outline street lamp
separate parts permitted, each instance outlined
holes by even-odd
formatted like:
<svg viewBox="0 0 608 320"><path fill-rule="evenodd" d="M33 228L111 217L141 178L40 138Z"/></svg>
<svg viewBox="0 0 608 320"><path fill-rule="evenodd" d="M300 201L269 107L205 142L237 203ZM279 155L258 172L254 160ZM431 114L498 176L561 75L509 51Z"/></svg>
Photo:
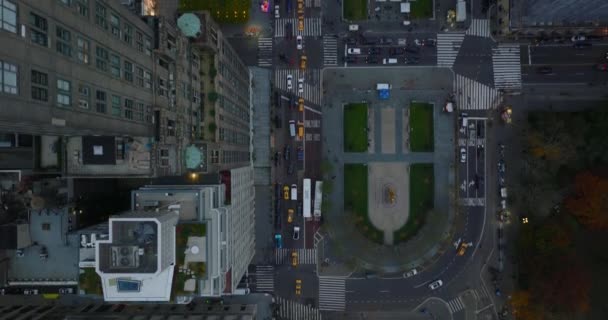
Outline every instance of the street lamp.
<svg viewBox="0 0 608 320"><path fill-rule="evenodd" d="M190 177L192 180L196 180L198 178L198 174L196 172L192 172L191 174L190 172Z"/></svg>
<svg viewBox="0 0 608 320"><path fill-rule="evenodd" d="M529 223L529 221L527 217L522 217L522 223L525 224Z"/></svg>

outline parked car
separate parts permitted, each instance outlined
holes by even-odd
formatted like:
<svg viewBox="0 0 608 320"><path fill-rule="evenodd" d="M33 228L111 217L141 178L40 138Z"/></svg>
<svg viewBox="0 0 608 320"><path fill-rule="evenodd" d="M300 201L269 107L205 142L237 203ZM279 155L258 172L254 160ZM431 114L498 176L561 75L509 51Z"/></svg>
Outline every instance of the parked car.
<svg viewBox="0 0 608 320"><path fill-rule="evenodd" d="M286 222L291 223L293 222L294 213L294 209L290 208L289 210L288 208L288 221Z"/></svg>
<svg viewBox="0 0 608 320"><path fill-rule="evenodd" d="M290 189L288 185L285 185L283 188L283 196L284 200L289 200L290 198Z"/></svg>
<svg viewBox="0 0 608 320"><path fill-rule="evenodd" d="M293 239L295 240L299 240L300 232L300 227L298 226L294 226L293 231Z"/></svg>
<svg viewBox="0 0 608 320"><path fill-rule="evenodd" d="M293 88L293 76L290 74L288 74L287 77L287 90L292 90Z"/></svg>
<svg viewBox="0 0 608 320"><path fill-rule="evenodd" d="M419 53L420 49L419 47L415 46L409 46L405 48L405 51L409 53Z"/></svg>
<svg viewBox="0 0 608 320"><path fill-rule="evenodd" d="M380 55L382 53L382 49L378 47L371 47L370 49L369 47L368 54L371 55Z"/></svg>
<svg viewBox="0 0 608 320"><path fill-rule="evenodd" d="M290 157L291 150L291 146L289 145L285 145L284 150L284 159L287 161L289 161Z"/></svg>
<svg viewBox="0 0 608 320"><path fill-rule="evenodd" d="M389 48L389 55L391 56L404 55L405 53L405 49L400 47Z"/></svg>
<svg viewBox="0 0 608 320"><path fill-rule="evenodd" d="M435 47L436 45L436 40L432 38L428 38L430 39L423 40L423 45L429 47Z"/></svg>
<svg viewBox="0 0 608 320"><path fill-rule="evenodd" d="M576 42L573 46L574 48L579 49L583 49L592 47L592 44L588 42Z"/></svg>
<svg viewBox="0 0 608 320"><path fill-rule="evenodd" d="M282 248L282 238L281 234L275 234L275 244L277 248Z"/></svg>
<svg viewBox="0 0 608 320"><path fill-rule="evenodd" d="M302 78L298 79L298 93L303 93L304 90L303 89L304 80L305 79Z"/></svg>
<svg viewBox="0 0 608 320"><path fill-rule="evenodd" d="M356 54L358 54L356 55L361 54L361 49L359 48L348 48L347 50L347 54L351 54L352 55Z"/></svg>
<svg viewBox="0 0 608 320"><path fill-rule="evenodd" d="M366 59L366 63L369 64L377 64L381 61L376 57L367 57Z"/></svg>
<svg viewBox="0 0 608 320"><path fill-rule="evenodd" d="M435 281L430 284L429 283L429 288L432 290L434 290L442 286L443 284L442 280L437 280Z"/></svg>
<svg viewBox="0 0 608 320"><path fill-rule="evenodd" d="M408 278L414 276L418 273L416 269L413 269L403 274L404 279L405 278Z"/></svg>
<svg viewBox="0 0 608 320"><path fill-rule="evenodd" d="M280 18L280 9L279 5L275 5L275 18L278 19Z"/></svg>
<svg viewBox="0 0 608 320"><path fill-rule="evenodd" d="M293 251L291 254L292 262L292 266L295 267L298 265L298 255L297 251Z"/></svg>
<svg viewBox="0 0 608 320"><path fill-rule="evenodd" d="M461 163L466 163L467 158L466 153L466 148L461 148L460 151L460 159Z"/></svg>
<svg viewBox="0 0 608 320"><path fill-rule="evenodd" d="M571 40L572 42L585 41L586 39L587 38L583 35L574 35L576 36L572 36Z"/></svg>
<svg viewBox="0 0 608 320"><path fill-rule="evenodd" d="M296 38L296 42L297 48L298 50L302 50L303 46L303 39L301 35L298 35Z"/></svg>

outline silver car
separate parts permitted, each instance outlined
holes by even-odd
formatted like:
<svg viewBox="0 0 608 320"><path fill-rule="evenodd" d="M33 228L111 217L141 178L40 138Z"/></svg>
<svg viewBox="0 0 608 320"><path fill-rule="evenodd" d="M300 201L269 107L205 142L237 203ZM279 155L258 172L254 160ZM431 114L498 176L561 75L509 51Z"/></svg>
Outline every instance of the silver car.
<svg viewBox="0 0 608 320"><path fill-rule="evenodd" d="M288 74L287 77L287 90L292 90L293 88L293 76L290 74Z"/></svg>
<svg viewBox="0 0 608 320"><path fill-rule="evenodd" d="M443 284L442 280L437 280L433 282L427 286L432 290L434 290L442 286Z"/></svg>

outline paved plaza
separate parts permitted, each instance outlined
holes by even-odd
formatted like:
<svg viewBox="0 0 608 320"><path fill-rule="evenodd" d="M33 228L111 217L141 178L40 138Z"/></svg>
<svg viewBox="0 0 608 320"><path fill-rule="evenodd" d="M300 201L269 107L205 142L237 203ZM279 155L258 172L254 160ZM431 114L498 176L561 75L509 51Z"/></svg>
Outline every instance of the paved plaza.
<svg viewBox="0 0 608 320"><path fill-rule="evenodd" d="M382 138L381 136L382 145L381 152L391 154L395 153L396 149L395 142L396 142L395 133L396 135L395 118L395 108L386 108L381 110L381 130Z"/></svg>

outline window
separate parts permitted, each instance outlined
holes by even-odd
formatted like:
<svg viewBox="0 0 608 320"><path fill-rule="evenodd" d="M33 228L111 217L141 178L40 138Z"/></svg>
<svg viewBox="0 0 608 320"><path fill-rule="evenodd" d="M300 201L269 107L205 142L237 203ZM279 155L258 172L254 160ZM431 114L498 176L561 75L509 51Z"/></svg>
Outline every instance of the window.
<svg viewBox="0 0 608 320"><path fill-rule="evenodd" d="M115 116L121 116L121 100L120 96L114 95L112 95L112 101L111 99L112 107L112 115Z"/></svg>
<svg viewBox="0 0 608 320"><path fill-rule="evenodd" d="M32 42L38 44L42 46L48 46L48 37L47 33L48 29L47 19L40 16L31 12L30 15L30 22L31 28L30 33Z"/></svg>
<svg viewBox="0 0 608 320"><path fill-rule="evenodd" d="M140 67L136 67L136 84L141 87L145 86L144 85L143 76L143 69Z"/></svg>
<svg viewBox="0 0 608 320"><path fill-rule="evenodd" d="M133 64L130 62L125 60L124 63L124 78L125 80L130 82L133 83Z"/></svg>
<svg viewBox="0 0 608 320"><path fill-rule="evenodd" d="M133 119L133 112L134 104L133 100L129 99L124 99L124 117L128 119Z"/></svg>
<svg viewBox="0 0 608 320"><path fill-rule="evenodd" d="M101 3L97 1L96 3L95 10L95 22L96 24L104 29L108 30L107 17L107 11L106 7L101 4Z"/></svg>
<svg viewBox="0 0 608 320"><path fill-rule="evenodd" d="M89 62L89 41L84 39L80 37L78 37L77 42L77 56L79 61L83 63L88 64Z"/></svg>
<svg viewBox="0 0 608 320"><path fill-rule="evenodd" d="M146 89L150 89L152 88L151 83L152 83L151 76L151 72L147 71L144 71L143 78L144 76L144 86Z"/></svg>
<svg viewBox="0 0 608 320"><path fill-rule="evenodd" d="M79 107L84 109L88 109L89 108L90 100L90 87L86 85L80 84L78 87L79 98L78 103Z"/></svg>
<svg viewBox="0 0 608 320"><path fill-rule="evenodd" d="M98 46L96 46L96 65L97 69L104 71L108 71L108 64L109 56L108 52L105 48Z"/></svg>
<svg viewBox="0 0 608 320"><path fill-rule="evenodd" d="M17 80L18 68L16 65L10 63L4 62L0 59L0 92L8 93L13 94L17 94L18 92Z"/></svg>
<svg viewBox="0 0 608 320"><path fill-rule="evenodd" d="M31 81L32 85L31 90L32 99L42 101L48 101L48 74L44 73L35 70L31 70Z"/></svg>
<svg viewBox="0 0 608 320"><path fill-rule="evenodd" d="M17 7L13 1L5 0L0 0L0 28L11 32L16 33L17 29Z"/></svg>
<svg viewBox="0 0 608 320"><path fill-rule="evenodd" d="M56 44L56 50L60 53L66 56L71 57L72 48L71 43L71 32L61 27L57 26L56 29L56 35L57 39Z"/></svg>
<svg viewBox="0 0 608 320"><path fill-rule="evenodd" d="M139 101L136 105L136 107L134 113L134 119L138 121L144 121L144 104L140 102Z"/></svg>
<svg viewBox="0 0 608 320"><path fill-rule="evenodd" d="M143 52L143 35L141 32L137 31L136 34L136 47L138 51Z"/></svg>
<svg viewBox="0 0 608 320"><path fill-rule="evenodd" d="M123 24L123 41L129 44L130 45L132 45L133 39L133 29L131 25L124 23Z"/></svg>
<svg viewBox="0 0 608 320"><path fill-rule="evenodd" d="M153 123L153 117L152 106L150 105L146 105L146 113L145 115L147 124L148 123Z"/></svg>
<svg viewBox="0 0 608 320"><path fill-rule="evenodd" d="M75 0L76 2L76 6L77 10L81 16L86 17L88 18L89 12L89 7L88 0Z"/></svg>
<svg viewBox="0 0 608 320"><path fill-rule="evenodd" d="M110 62L111 66L110 70L112 75L118 78L122 77L121 76L121 72L120 68L121 68L120 58L118 55L114 54L112 54L110 58Z"/></svg>
<svg viewBox="0 0 608 320"><path fill-rule="evenodd" d="M67 107L71 106L71 85L69 81L61 79L57 79L57 105L60 106Z"/></svg>
<svg viewBox="0 0 608 320"><path fill-rule="evenodd" d="M110 16L111 33L116 37L120 38L120 21L119 17L115 13L111 13Z"/></svg>
<svg viewBox="0 0 608 320"><path fill-rule="evenodd" d="M97 90L96 93L96 111L99 113L106 113L106 93L103 91Z"/></svg>
<svg viewBox="0 0 608 320"><path fill-rule="evenodd" d="M158 80L158 88L157 92L159 96L166 96L167 92L166 91L166 80L162 78L159 77Z"/></svg>
<svg viewBox="0 0 608 320"><path fill-rule="evenodd" d="M145 37L144 45L145 53L146 55L150 56L151 54L152 45L151 44L151 39L149 37Z"/></svg>

